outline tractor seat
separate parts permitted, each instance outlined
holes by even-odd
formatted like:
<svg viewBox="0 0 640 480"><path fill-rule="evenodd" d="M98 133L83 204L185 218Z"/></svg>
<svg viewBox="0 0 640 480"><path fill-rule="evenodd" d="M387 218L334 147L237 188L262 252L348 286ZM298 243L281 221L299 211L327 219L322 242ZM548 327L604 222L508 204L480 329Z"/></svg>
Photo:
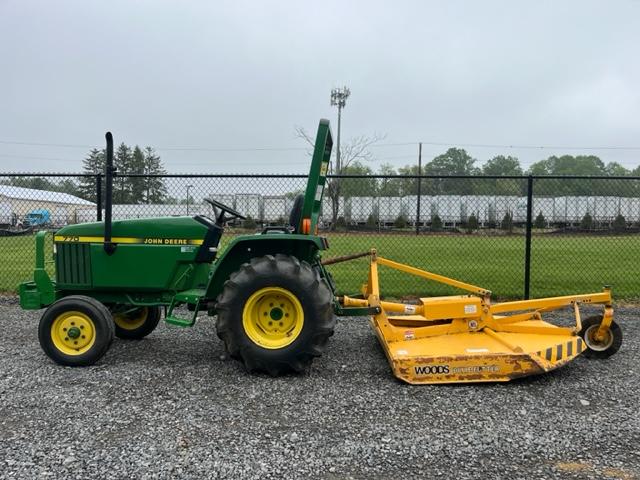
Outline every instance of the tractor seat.
<svg viewBox="0 0 640 480"><path fill-rule="evenodd" d="M302 216L302 211L304 203L304 195L300 193L295 197L293 205L290 212L289 219L289 224L293 229L293 233L299 233L299 229L300 223Z"/></svg>

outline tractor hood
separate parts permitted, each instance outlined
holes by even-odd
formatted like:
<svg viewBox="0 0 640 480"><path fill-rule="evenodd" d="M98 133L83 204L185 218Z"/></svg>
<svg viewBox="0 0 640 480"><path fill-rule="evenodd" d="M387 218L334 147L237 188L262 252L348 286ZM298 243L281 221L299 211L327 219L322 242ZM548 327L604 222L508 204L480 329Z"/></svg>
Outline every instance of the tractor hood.
<svg viewBox="0 0 640 480"><path fill-rule="evenodd" d="M193 217L164 217L113 221L112 226L113 243L180 244L184 242L172 242L174 240L180 240L190 243L204 238L208 230L206 226L193 219ZM57 231L55 237L55 241L82 241L82 240L98 242L103 241L104 231L104 222L94 222L67 226Z"/></svg>

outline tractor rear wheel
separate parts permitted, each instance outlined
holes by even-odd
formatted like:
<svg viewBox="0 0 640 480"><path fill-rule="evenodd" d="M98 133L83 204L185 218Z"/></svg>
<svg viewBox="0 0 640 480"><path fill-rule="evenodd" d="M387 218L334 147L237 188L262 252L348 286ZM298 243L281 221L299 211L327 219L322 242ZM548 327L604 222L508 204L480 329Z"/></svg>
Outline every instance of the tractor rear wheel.
<svg viewBox="0 0 640 480"><path fill-rule="evenodd" d="M113 313L113 319L115 326L115 334L118 338L125 339L132 339L139 340L150 334L157 326L161 318L162 313L159 306L147 306L136 308L132 307L127 311Z"/></svg>
<svg viewBox="0 0 640 480"><path fill-rule="evenodd" d="M596 339L596 334L602 321L602 317L597 315L586 318L582 323L582 328L579 334L588 348L584 351L584 355L589 358L608 358L617 352L621 346L622 342L622 330L618 324L612 321L608 331L602 340Z"/></svg>
<svg viewBox="0 0 640 480"><path fill-rule="evenodd" d="M302 372L310 365L314 357L320 356L324 351L329 338L334 333L335 321L332 304L333 298L329 289L316 272L308 263L291 256L279 254L256 258L245 264L229 278L217 300L216 309L218 313L217 334L223 341L230 356L243 362L248 371L262 371L274 376L289 372Z"/></svg>
<svg viewBox="0 0 640 480"><path fill-rule="evenodd" d="M106 353L114 338L114 327L109 310L100 302L90 297L77 295L65 297L57 301L47 308L41 318L39 325L39 341L44 352L56 363L67 366L86 366L91 365L97 361Z"/></svg>

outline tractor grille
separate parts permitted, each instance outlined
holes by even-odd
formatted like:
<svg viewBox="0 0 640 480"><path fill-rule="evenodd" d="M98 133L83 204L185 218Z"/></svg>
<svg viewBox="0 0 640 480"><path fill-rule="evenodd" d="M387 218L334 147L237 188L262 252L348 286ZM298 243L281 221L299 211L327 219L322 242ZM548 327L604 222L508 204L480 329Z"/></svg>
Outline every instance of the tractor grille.
<svg viewBox="0 0 640 480"><path fill-rule="evenodd" d="M57 243L56 266L56 280L59 285L91 286L91 268L89 244L73 243Z"/></svg>

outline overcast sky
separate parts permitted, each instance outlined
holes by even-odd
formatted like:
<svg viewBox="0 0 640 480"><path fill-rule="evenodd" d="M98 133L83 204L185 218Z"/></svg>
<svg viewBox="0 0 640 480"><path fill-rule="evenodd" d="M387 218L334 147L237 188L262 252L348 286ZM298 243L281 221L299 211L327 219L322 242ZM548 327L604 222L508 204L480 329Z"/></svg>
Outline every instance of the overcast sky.
<svg viewBox="0 0 640 480"><path fill-rule="evenodd" d="M322 116L330 119L336 132L336 110L329 105L330 88L347 84L352 92L343 115L343 136L386 134L383 144L429 142L484 144L640 147L640 1L590 1L322 1L63 1L0 0L0 171L79 171L86 147L17 145L9 142L81 145L102 144L105 130L112 130L117 142L156 146L170 172L305 172L308 164L302 142L293 136L296 124L313 131ZM467 147L480 164L499 152L518 156L525 167L552 154L592 153L632 168L640 164L640 150L539 150ZM398 166L415 162L416 144L403 146L385 144L374 149L373 169L386 162ZM227 149L272 147L290 150L221 152L166 150L175 146ZM446 150L445 146L424 146L425 161Z"/></svg>

